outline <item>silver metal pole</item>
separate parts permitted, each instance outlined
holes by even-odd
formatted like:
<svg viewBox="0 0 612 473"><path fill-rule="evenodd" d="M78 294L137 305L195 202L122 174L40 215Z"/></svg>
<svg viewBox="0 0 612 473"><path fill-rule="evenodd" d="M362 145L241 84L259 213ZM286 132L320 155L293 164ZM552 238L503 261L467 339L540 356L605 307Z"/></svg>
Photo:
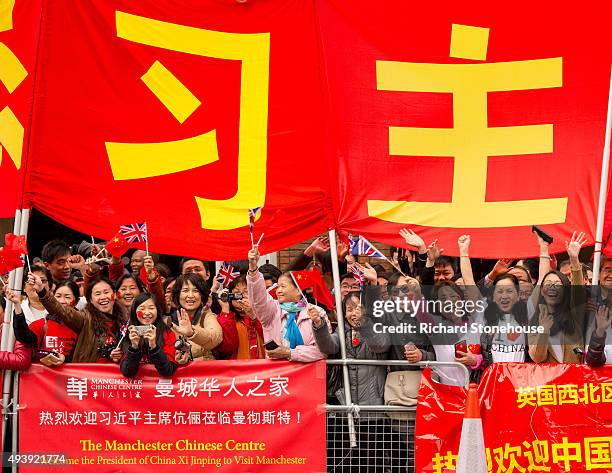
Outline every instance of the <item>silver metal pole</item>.
<svg viewBox="0 0 612 473"><path fill-rule="evenodd" d="M14 375L13 393L13 397L12 406L13 414L11 418L13 422L12 427L12 454L17 456L18 450L18 438L19 414L18 410L19 404L18 405L19 395L19 372L15 372ZM12 472L17 472L18 467L16 462L12 462Z"/></svg>
<svg viewBox="0 0 612 473"><path fill-rule="evenodd" d="M3 370L2 397L2 439L6 439L7 424L9 417L8 408L10 397L12 374L10 370ZM11 325L11 318L13 311L13 302L7 301L6 307L2 324L2 336L0 342L0 350L6 351L9 343L10 335L13 331ZM13 233L18 234L21 227L21 210L17 209L15 213L15 217ZM9 275L8 288L15 288L16 271L12 270Z"/></svg>
<svg viewBox="0 0 612 473"><path fill-rule="evenodd" d="M599 199L598 208L597 223L595 239L592 286L598 285L599 281L599 275L601 260L601 256L604 220L606 204L609 168L611 139L612 119L612 68L611 68L606 127L604 148L603 152Z"/></svg>
<svg viewBox="0 0 612 473"><path fill-rule="evenodd" d="M344 327L344 317L342 307L339 270L336 237L334 229L328 231L329 236L335 300L337 323L337 329L339 337L341 357L342 361L346 361L346 343ZM347 363L342 365L345 403L348 406L352 405L351 393L348 369ZM348 413L348 426L349 430L350 446L354 448L357 444L353 413Z"/></svg>

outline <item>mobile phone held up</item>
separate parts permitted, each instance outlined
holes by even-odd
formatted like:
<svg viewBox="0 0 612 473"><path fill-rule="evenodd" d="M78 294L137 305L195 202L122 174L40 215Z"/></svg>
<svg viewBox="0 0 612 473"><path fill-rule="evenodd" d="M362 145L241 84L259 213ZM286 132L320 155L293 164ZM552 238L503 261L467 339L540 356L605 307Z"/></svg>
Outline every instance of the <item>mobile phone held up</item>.
<svg viewBox="0 0 612 473"><path fill-rule="evenodd" d="M264 346L266 350L271 351L276 349L279 347L277 343L273 340L272 340L265 343Z"/></svg>
<svg viewBox="0 0 612 473"><path fill-rule="evenodd" d="M534 225L532 227L532 231L538 235L544 241L550 245L553 241L553 237L547 233L545 231Z"/></svg>

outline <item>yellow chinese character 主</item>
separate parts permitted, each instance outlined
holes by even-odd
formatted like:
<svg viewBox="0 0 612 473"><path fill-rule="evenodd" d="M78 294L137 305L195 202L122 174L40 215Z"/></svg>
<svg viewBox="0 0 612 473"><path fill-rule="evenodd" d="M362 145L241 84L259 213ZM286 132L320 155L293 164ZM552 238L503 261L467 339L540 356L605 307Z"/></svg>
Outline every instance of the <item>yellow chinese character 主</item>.
<svg viewBox="0 0 612 473"><path fill-rule="evenodd" d="M558 405L571 404L579 404L579 394L577 385L568 384L566 385L557 385Z"/></svg>
<svg viewBox="0 0 612 473"><path fill-rule="evenodd" d="M431 93L451 93L453 98L453 128L425 128L393 126L389 128L389 154L395 156L413 156L454 157L454 170L451 202L419 202L368 200L368 215L390 222L438 227L468 228L491 227L508 227L530 225L534 221L549 224L565 222L566 217L567 197L545 199L486 202L488 157L546 153L553 153L553 125L547 124L488 127L488 92L514 91L562 87L562 57L543 59L490 63L446 64L415 63L380 60L376 62L377 90ZM452 25L450 56L472 60L486 60L489 29L460 25Z"/></svg>
<svg viewBox="0 0 612 473"><path fill-rule="evenodd" d="M434 473L442 473L447 470L456 470L456 466L458 458L458 456L453 454L451 451L447 451L447 453L443 456L437 452L432 459L432 467Z"/></svg>
<svg viewBox="0 0 612 473"><path fill-rule="evenodd" d="M583 387L579 388L580 398L580 402L584 404L596 404L601 402L601 395L598 394L600 387L599 385L590 383L584 383Z"/></svg>
<svg viewBox="0 0 612 473"><path fill-rule="evenodd" d="M552 445L552 459L553 463L562 463L566 471L571 471L571 462L582 462L582 451L580 443L569 442L567 437L563 437L562 443L556 443Z"/></svg>
<svg viewBox="0 0 612 473"><path fill-rule="evenodd" d="M200 215L202 229L229 230L249 225L248 209L262 207L265 201L266 185L270 33L244 34L214 31L161 21L117 11L116 16L117 37L144 45L198 56L241 62L240 110L238 134L237 185L236 195L228 199L216 200L194 196ZM106 149L114 179L119 180L139 179L165 175L204 166L219 160L216 133L214 129L200 135L174 141L153 143L128 143L106 142ZM181 125L202 104L185 85L159 61L155 61L141 78L143 82L176 119Z"/></svg>
<svg viewBox="0 0 612 473"><path fill-rule="evenodd" d="M0 110L0 165L2 161L3 148L18 170L21 166L24 134L24 127L9 107L6 106ZM27 71L13 52L4 43L0 42L0 81L11 95L27 76ZM0 32L8 31L13 28L13 22L12 17L15 0L5 0L0 3Z"/></svg>
<svg viewBox="0 0 612 473"><path fill-rule="evenodd" d="M535 440L530 443L524 440L523 445L524 449L523 456L528 459L529 464L527 468L528 472L548 472L552 469L548 464L550 458L549 455L549 445L547 440Z"/></svg>
<svg viewBox="0 0 612 473"><path fill-rule="evenodd" d="M557 385L544 385L537 387L537 392L538 406L553 405L557 405Z"/></svg>
<svg viewBox="0 0 612 473"><path fill-rule="evenodd" d="M598 438L584 438L584 453L587 470L600 469L612 469L612 437L602 437Z"/></svg>
<svg viewBox="0 0 612 473"><path fill-rule="evenodd" d="M518 408L522 408L528 405L535 407L537 406L537 398L535 392L535 388L530 386L522 387L514 389L517 393L517 402Z"/></svg>

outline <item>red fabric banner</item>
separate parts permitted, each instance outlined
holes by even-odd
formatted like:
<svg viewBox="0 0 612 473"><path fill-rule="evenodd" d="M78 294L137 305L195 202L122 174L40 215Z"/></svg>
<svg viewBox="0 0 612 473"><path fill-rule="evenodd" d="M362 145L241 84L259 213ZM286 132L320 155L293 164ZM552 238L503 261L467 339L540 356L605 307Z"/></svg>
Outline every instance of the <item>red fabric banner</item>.
<svg viewBox="0 0 612 473"><path fill-rule="evenodd" d="M536 256L539 249L529 229L536 224L555 237L552 252L564 251L573 230L586 231L593 242L604 138L611 58L608 22L611 10L610 2L598 1L570 13L553 2L518 1L495 7L488 2L410 2L391 0L378 5L366 0L327 0L317 2L339 164L339 189L335 209L340 228L394 245L404 245L397 231L410 226L428 242L437 237L446 254L458 255L457 238L464 233L472 234L472 257Z"/></svg>
<svg viewBox="0 0 612 473"><path fill-rule="evenodd" d="M485 443L490 473L535 471L560 472L612 471L612 438L609 433L612 426L612 367L608 366L594 370L585 365L496 363L485 371L479 387L479 393ZM460 387L442 385L431 380L431 370L426 370L422 378L418 404L415 445L416 451L416 471L423 473L444 473L455 471L467 391Z"/></svg>
<svg viewBox="0 0 612 473"><path fill-rule="evenodd" d="M306 364L262 360L245 363L234 361L196 363L178 370L173 379L160 379L153 367L141 367L141 374L135 379L125 379L114 364L69 364L55 370L36 364L20 377L19 450L21 457L36 453L64 455L65 461L75 470L102 472L155 470L161 472L213 470L218 471L285 472L325 472L325 410L319 407L325 403L325 362ZM21 465L23 471L57 471L59 467L43 467L39 464L31 468Z"/></svg>
<svg viewBox="0 0 612 473"><path fill-rule="evenodd" d="M79 231L102 238L111 238L120 224L146 221L151 251L221 260L245 258L250 245L248 209L263 207L255 220L254 239L265 233L261 246L262 255L298 243L333 226L329 162L323 140L322 75L319 62L313 3L299 0L239 3L213 0L135 2L124 0L108 0L96 2L45 2L38 91L32 135L32 164L26 187L32 205L56 220Z"/></svg>
<svg viewBox="0 0 612 473"><path fill-rule="evenodd" d="M0 218L13 218L17 208L21 208L21 204L24 173L28 151L28 142L31 119L36 57L41 18L41 0L6 0L0 6L0 214Z"/></svg>

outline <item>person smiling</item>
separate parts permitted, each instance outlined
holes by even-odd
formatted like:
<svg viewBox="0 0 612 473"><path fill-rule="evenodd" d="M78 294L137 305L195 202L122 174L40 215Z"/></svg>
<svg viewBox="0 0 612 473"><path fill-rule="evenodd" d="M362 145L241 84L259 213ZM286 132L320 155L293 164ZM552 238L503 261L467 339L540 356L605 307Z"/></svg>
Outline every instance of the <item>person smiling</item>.
<svg viewBox="0 0 612 473"><path fill-rule="evenodd" d="M266 357L273 359L285 359L304 362L312 362L326 357L318 348L313 331L310 313L318 312L320 318L327 319L325 311L320 307L307 303L305 298L293 281L290 273L283 273L279 278L276 292L277 300L273 299L267 291L262 273L257 269L260 255L256 245L248 252L249 267L247 277L248 298L252 306L253 313L261 322L266 343L273 341L278 346L270 350L266 349Z"/></svg>
<svg viewBox="0 0 612 473"><path fill-rule="evenodd" d="M137 375L141 363L152 363L161 377L172 377L178 365L174 362L175 356L174 344L177 339L171 329L163 322L161 306L154 297L146 293L141 293L135 299L131 309L128 331L128 336L124 337L121 348L124 355L120 363L121 371L125 377L133 377ZM141 335L136 327L141 326L147 327L146 331Z"/></svg>
<svg viewBox="0 0 612 473"><path fill-rule="evenodd" d="M191 343L191 355L195 361L210 360L215 359L212 352L222 341L222 329L215 314L210 310L209 302L210 290L203 278L194 273L188 273L177 277L173 290L173 300L178 309L171 314L172 329L176 335ZM189 357L188 353L176 351L176 359L179 364L187 363Z"/></svg>
<svg viewBox="0 0 612 473"><path fill-rule="evenodd" d="M115 301L115 295L112 284L108 279L101 277L86 282L85 296L87 304L83 310L78 310L68 305L62 305L50 291L45 288L39 276L35 273L29 273L27 283L36 291L41 302L49 313L57 315L67 327L78 334L73 356L73 362L91 363L110 360L118 362L121 356L121 350L116 346L118 342L120 329L126 318L124 310Z"/></svg>

